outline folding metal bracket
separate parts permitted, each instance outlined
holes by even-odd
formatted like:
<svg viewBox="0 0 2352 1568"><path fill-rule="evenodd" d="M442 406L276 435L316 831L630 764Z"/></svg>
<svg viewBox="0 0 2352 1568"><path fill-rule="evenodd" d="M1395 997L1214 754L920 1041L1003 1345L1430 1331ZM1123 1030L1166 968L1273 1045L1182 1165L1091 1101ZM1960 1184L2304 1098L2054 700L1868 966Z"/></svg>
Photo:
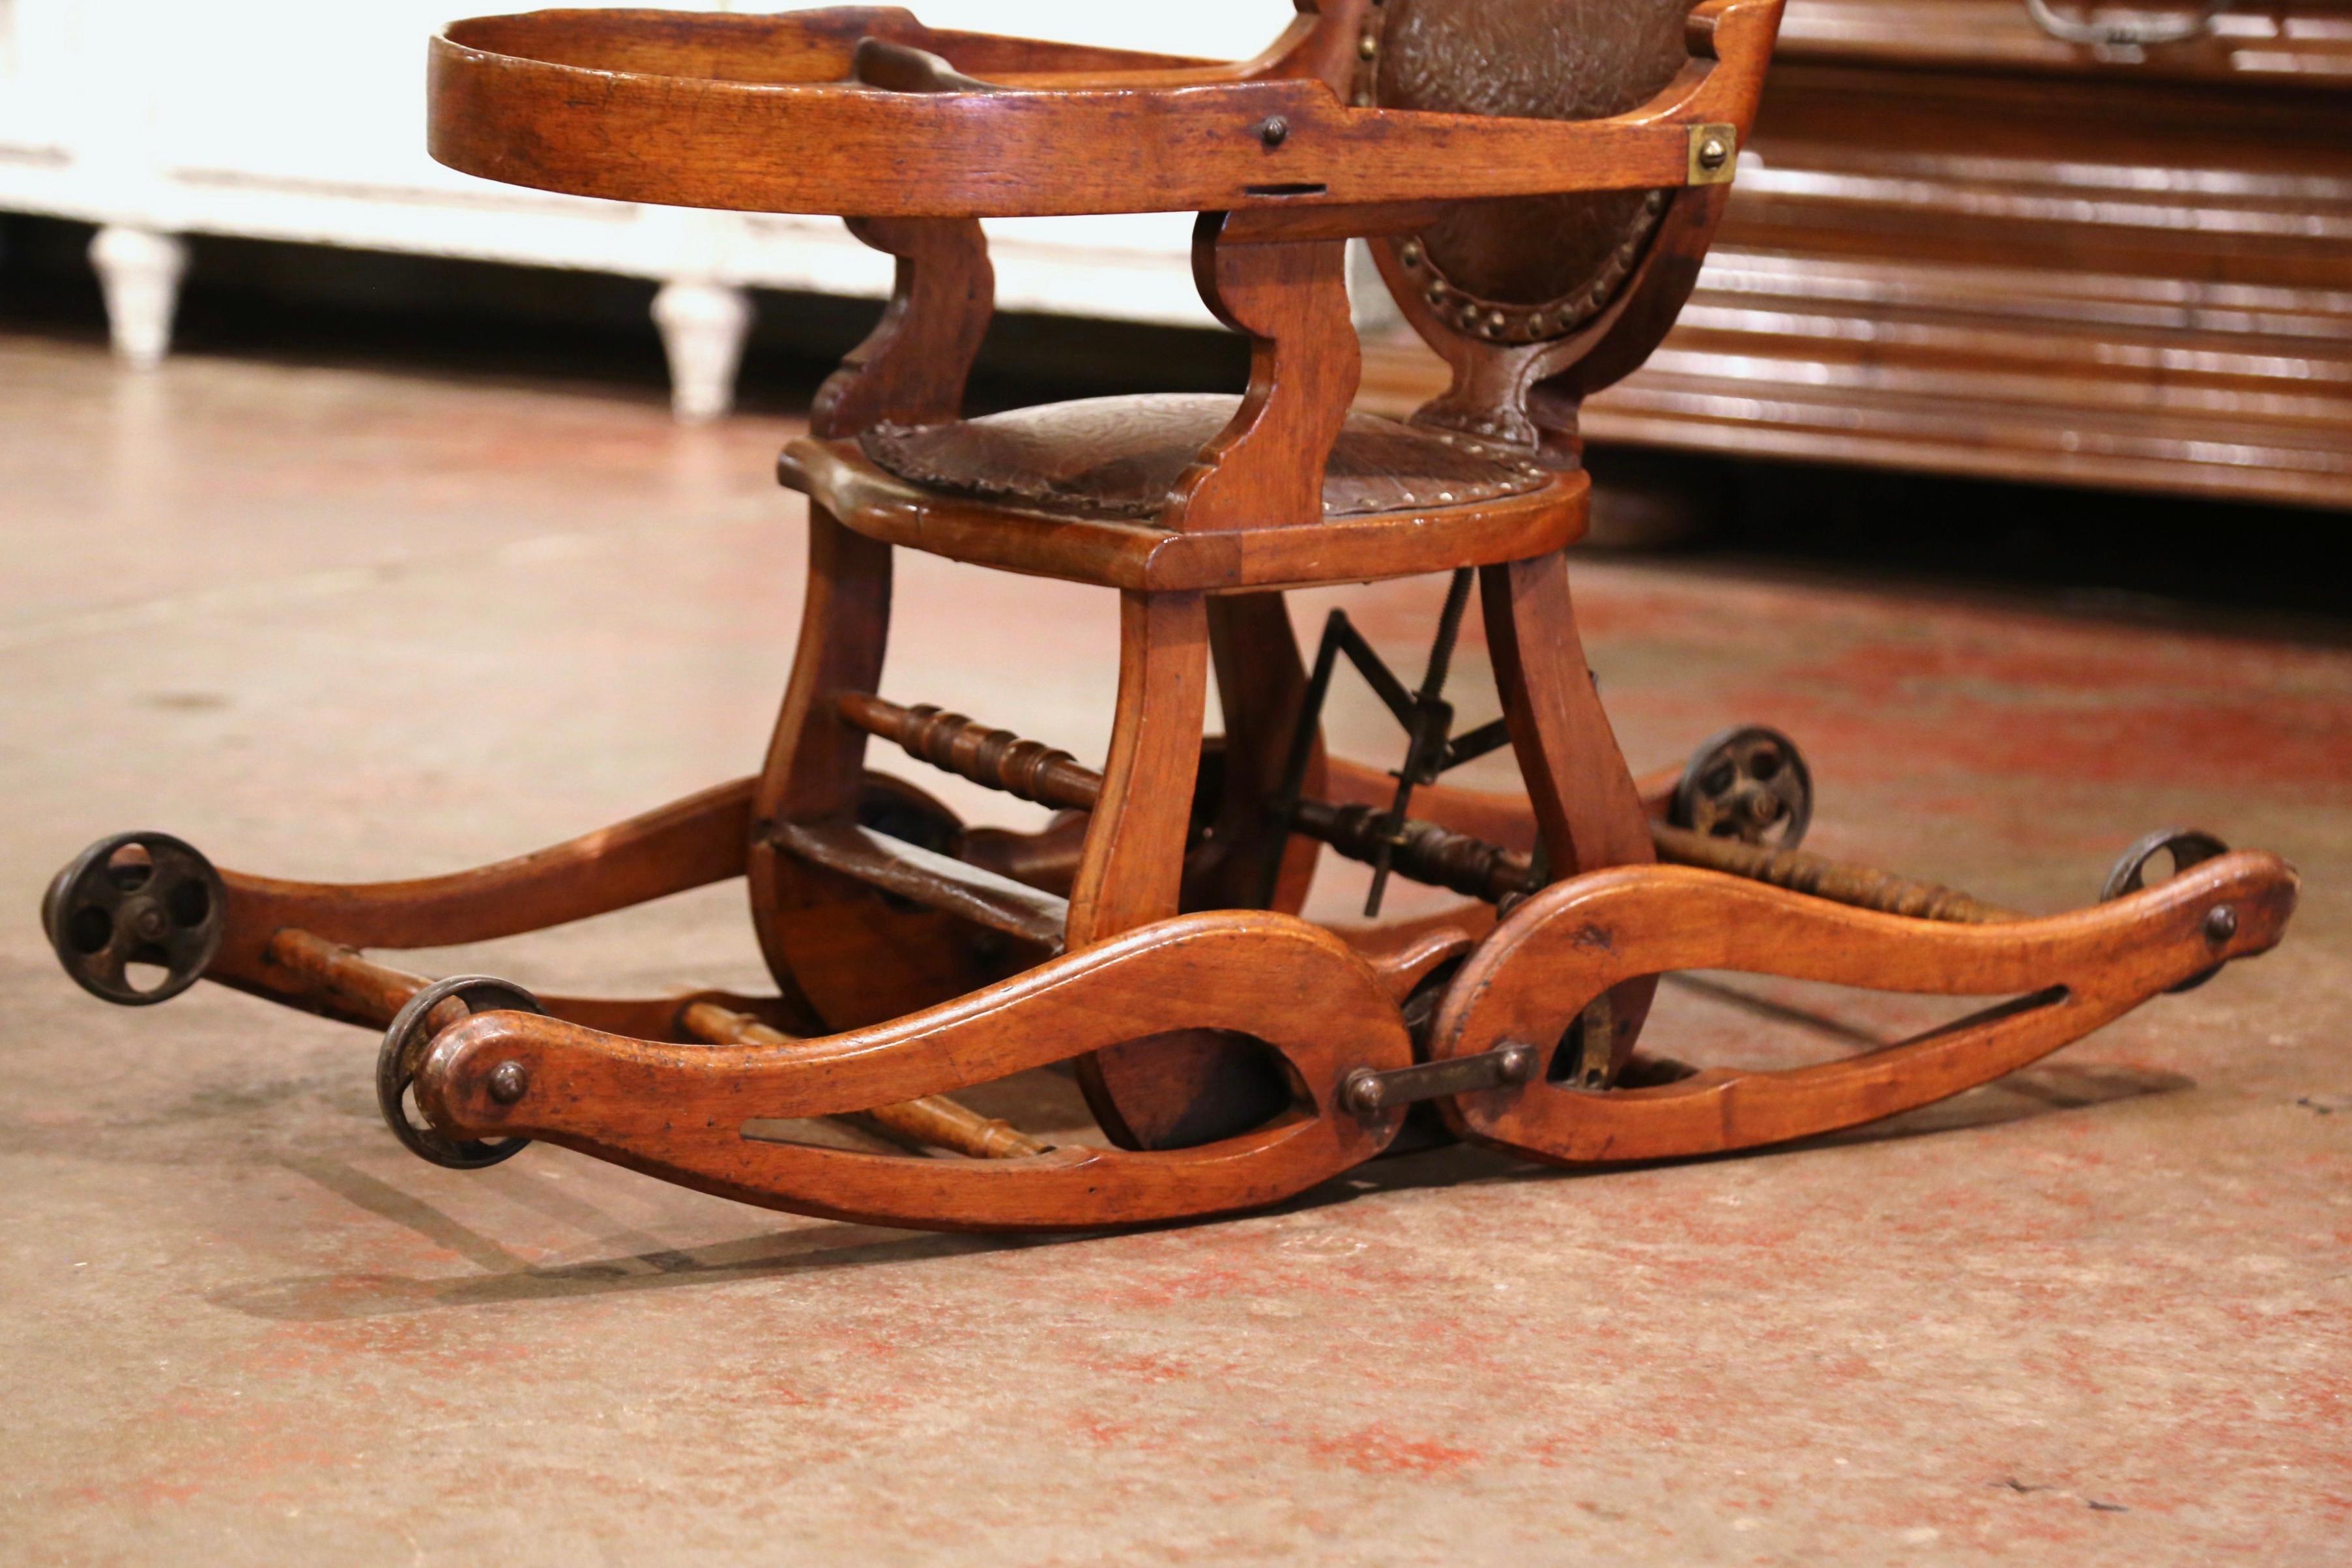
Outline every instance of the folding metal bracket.
<svg viewBox="0 0 2352 1568"><path fill-rule="evenodd" d="M1299 810L1304 779L1338 658L1344 654L1408 733L1406 755L1392 775L1398 782L1391 806L1379 819L1373 880L1364 911L1368 918L1378 914L1397 849L1403 845L1412 792L1419 786L1435 783L1444 773L1509 743L1507 722L1499 719L1457 736L1450 733L1454 711L1443 695L1475 573L1472 568L1454 572L1420 689L1409 689L1340 610L1331 611L1302 703L1280 789L1271 805L1276 820L1289 826ZM1278 867L1269 868L1261 902L1270 900Z"/></svg>
<svg viewBox="0 0 2352 1568"><path fill-rule="evenodd" d="M1393 1107L1455 1095L1523 1085L1531 1079L1538 1068L1538 1054L1535 1046L1510 1042L1487 1052L1383 1071L1362 1068L1349 1074L1341 1086L1341 1100L1347 1108L1360 1117L1371 1118Z"/></svg>

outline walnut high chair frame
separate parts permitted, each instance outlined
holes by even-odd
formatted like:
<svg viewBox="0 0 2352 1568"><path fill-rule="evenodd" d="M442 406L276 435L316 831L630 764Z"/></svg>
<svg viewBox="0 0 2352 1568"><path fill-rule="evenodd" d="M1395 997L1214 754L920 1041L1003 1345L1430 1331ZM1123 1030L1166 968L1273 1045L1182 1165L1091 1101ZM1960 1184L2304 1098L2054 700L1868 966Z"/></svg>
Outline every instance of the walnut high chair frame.
<svg viewBox="0 0 2352 1568"><path fill-rule="evenodd" d="M377 1089L393 1131L437 1163L483 1166L541 1139L749 1204L898 1226L1045 1231L1170 1220L1276 1203L1381 1153L1423 1103L1458 1138L1563 1163L1704 1155L1853 1126L1987 1082L2281 937L2296 886L2282 860L2176 832L2135 845L2099 905L2040 920L1795 847L1811 812L1811 777L1788 738L1751 727L1707 742L1686 768L1636 781L1621 757L1580 650L1564 554L1587 524L1577 405L1646 358L1692 289L1751 121L1780 12L1774 0L1299 0L1297 21L1256 59L1231 64L931 30L898 9L841 8L766 16L559 11L458 22L431 45L431 150L446 164L499 181L614 199L778 212L837 212L898 267L883 321L826 384L780 474L809 497L809 580L796 665L760 773L541 853L448 878L329 887L216 871L185 843L152 832L101 840L59 873L44 917L68 973L110 1001L156 1002L201 978L385 1031ZM1103 399L963 421L961 391L992 307L983 216L1194 210L1201 294L1253 347L1242 396ZM1113 589L1122 605L1118 710L1103 766L879 693L896 549ZM740 876L779 994L543 999L488 976L425 981L362 955L533 931ZM1903 991L2014 998L1905 1044L1792 1071L1690 1072L1633 1053L1659 975L1727 968ZM1403 424L1351 413L1359 363L1342 267L1349 238L1366 237L1407 318L1454 366L1451 390ZM1443 572L1452 581L1424 680L1409 689L1337 615L1309 670L1284 608L1283 590ZM1402 923L1328 930L1297 915L1323 848L1470 896L1456 912ZM948 1098L971 1085L1068 1061L1113 1147L1052 1147ZM1060 813L1040 834L968 829L919 791L866 766L876 740ZM1318 715L1343 658L1370 681L1411 737L1393 773L1324 754ZM1502 696L1500 721L1454 735L1444 673L1475 582ZM871 1153L751 1135L746 1124L858 1113L926 1152ZM1522 770L1524 797L1446 786L1449 766L1507 744ZM1204 734L1211 666L1223 701L1222 735Z"/></svg>

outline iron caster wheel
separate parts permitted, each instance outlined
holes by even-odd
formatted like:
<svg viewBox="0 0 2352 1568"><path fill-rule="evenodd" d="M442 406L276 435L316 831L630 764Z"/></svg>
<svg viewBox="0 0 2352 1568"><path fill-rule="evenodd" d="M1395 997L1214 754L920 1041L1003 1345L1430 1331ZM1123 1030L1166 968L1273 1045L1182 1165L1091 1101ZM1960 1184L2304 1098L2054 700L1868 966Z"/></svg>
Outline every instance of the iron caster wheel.
<svg viewBox="0 0 2352 1568"><path fill-rule="evenodd" d="M2195 829L2166 828L2149 833L2128 847L2109 872L2101 890L2101 901L2110 901L2145 889L2148 867L2160 857L2169 856L2172 869L2159 882L2204 861L2229 853L2229 846L2216 837ZM2170 988L2169 994L2177 994L2200 987L2221 971L2219 964Z"/></svg>
<svg viewBox="0 0 2352 1568"><path fill-rule="evenodd" d="M451 1139L433 1128L415 1111L410 1094L416 1069L439 1030L429 1023L430 1015L445 1002L456 997L471 1013L516 1011L544 1015L545 1009L531 993L509 982L486 976L455 976L429 984L410 999L388 1026L378 1056L375 1085L381 1112L395 1137L413 1152L435 1165L461 1170L482 1169L511 1157L530 1142L526 1137L488 1140Z"/></svg>
<svg viewBox="0 0 2352 1568"><path fill-rule="evenodd" d="M45 894L41 916L49 942L66 973L85 990L110 1003L131 1006L152 1005L181 994L201 978L219 950L226 924L226 889L207 858L174 836L141 830L114 835L94 843L62 868ZM142 988L130 973L133 964L161 968L162 982Z"/></svg>
<svg viewBox="0 0 2352 1568"><path fill-rule="evenodd" d="M1805 837L1812 809L1812 789L1809 768L1795 743L1780 731L1764 726L1743 726L1722 731L1701 745L1693 754L1677 786L1669 816L1674 825L1712 837L1735 838L1772 848L1794 849Z"/></svg>

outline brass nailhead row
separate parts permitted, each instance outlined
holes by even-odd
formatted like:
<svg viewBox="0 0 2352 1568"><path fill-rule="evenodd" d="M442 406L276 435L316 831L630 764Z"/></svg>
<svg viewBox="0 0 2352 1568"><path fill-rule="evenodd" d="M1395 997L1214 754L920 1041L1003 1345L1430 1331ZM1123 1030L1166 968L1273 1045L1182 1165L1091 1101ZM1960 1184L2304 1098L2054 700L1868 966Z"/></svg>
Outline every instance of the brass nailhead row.
<svg viewBox="0 0 2352 1568"><path fill-rule="evenodd" d="M1636 263L1669 199L1664 191L1651 191L1645 196L1642 221L1610 257L1597 275L1578 294L1520 313L1481 301L1441 279L1433 277L1423 295L1425 301L1459 330L1487 342L1529 342L1566 334L1594 318ZM1418 239L1406 241L1400 250L1400 259L1408 269L1420 269L1427 258Z"/></svg>

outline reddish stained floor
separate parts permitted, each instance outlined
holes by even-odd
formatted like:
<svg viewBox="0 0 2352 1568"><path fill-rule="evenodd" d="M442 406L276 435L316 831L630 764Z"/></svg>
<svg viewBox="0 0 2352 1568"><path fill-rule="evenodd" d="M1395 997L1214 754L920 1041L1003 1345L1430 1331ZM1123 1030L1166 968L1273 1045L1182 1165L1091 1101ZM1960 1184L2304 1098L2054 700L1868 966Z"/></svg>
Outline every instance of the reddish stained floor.
<svg viewBox="0 0 2352 1568"><path fill-rule="evenodd" d="M91 351L0 339L0 1005L11 1070L0 1089L0 1394L9 1416L0 1554L25 1563L795 1560L870 1563L2339 1563L2352 1536L2352 1441L2346 1429L2352 971L2352 646L2067 617L2047 607L1713 565L1593 560L1577 579L1595 663L1630 753L1654 766L1728 721L1776 722L1809 749L1822 791L1818 842L2045 910L2085 900L2120 845L2151 825L2189 821L2296 859L2307 896L2288 947L1973 1096L1810 1148L1685 1166L1566 1176L1457 1149L1385 1163L1274 1214L1187 1229L1040 1244L913 1236L740 1209L547 1148L473 1175L420 1165L375 1122L366 1037L206 989L150 1014L105 1009L58 976L30 917L46 876L90 837L128 825L178 830L229 865L331 879L428 872L534 847L746 770L757 757L790 650L801 558L794 506L768 479L779 423L679 431L650 403L184 358L152 378L122 377ZM888 687L1095 753L1107 734L1114 617L1099 595L910 560ZM425 962L620 989L758 978L736 890L720 888L543 937ZM1721 993L1670 987L1653 1026L1658 1048L1717 1061L1815 1058L1918 1026L1937 1005L1752 983L1742 990L1846 1031L1777 1026ZM1439 592L1425 582L1303 599L1302 625L1341 600L1408 666ZM1387 760L1388 721L1351 687L1332 716L1340 748ZM1465 721L1491 712L1491 681L1474 646L1459 678ZM975 816L1029 821L992 796L944 784ZM1339 914L1361 882L1332 876L1318 907Z"/></svg>

